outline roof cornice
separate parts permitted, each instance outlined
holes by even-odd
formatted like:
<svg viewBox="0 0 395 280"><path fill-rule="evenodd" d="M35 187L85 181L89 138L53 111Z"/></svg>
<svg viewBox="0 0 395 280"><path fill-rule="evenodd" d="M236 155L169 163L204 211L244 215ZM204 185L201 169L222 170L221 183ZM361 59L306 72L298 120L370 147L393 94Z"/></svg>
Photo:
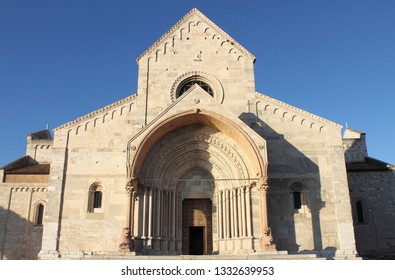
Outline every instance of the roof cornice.
<svg viewBox="0 0 395 280"><path fill-rule="evenodd" d="M137 94L133 94L115 102L108 105L99 109L82 116L76 119L59 126L53 129L54 132L58 130L72 126L80 123L88 119L94 118L95 117L100 114L107 112L116 107L126 103L134 99L138 96Z"/></svg>
<svg viewBox="0 0 395 280"><path fill-rule="evenodd" d="M240 51L255 60L255 56L246 49L236 41L228 34L201 12L197 8L193 8L174 25L166 32L156 41L145 51L136 59L138 64L141 58L152 52L154 50L163 42L168 39L168 37L178 29L179 29L182 24L186 23L188 19L194 15L198 15L200 17L216 31L228 40L235 46L240 49Z"/></svg>
<svg viewBox="0 0 395 280"><path fill-rule="evenodd" d="M257 92L256 91L256 95L257 99L264 100L269 103L273 105L278 105L276 106L282 107L285 112L288 110L300 115L306 118L306 117L312 120L314 120L320 123L340 128L342 128L342 125L336 123L329 120L316 115L306 111L299 108L283 102L271 97L261 93ZM313 121L310 125L312 127L314 123Z"/></svg>

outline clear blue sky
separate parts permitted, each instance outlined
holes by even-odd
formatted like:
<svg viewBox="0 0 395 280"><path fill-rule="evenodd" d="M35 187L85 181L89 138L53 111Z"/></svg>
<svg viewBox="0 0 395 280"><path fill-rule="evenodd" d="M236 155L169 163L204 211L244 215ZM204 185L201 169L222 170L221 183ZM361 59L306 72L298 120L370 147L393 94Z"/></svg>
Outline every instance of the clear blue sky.
<svg viewBox="0 0 395 280"><path fill-rule="evenodd" d="M258 58L255 64L256 90L267 95L343 125L347 122L351 128L367 133L368 151L370 156L395 164L394 140L395 136L395 0L278 0L235 1L194 0L143 1L109 0L0 0L0 125L1 129L0 146L0 167L24 155L27 134L43 129L47 123L51 129L136 92L137 70L136 58L191 9L196 7Z"/></svg>

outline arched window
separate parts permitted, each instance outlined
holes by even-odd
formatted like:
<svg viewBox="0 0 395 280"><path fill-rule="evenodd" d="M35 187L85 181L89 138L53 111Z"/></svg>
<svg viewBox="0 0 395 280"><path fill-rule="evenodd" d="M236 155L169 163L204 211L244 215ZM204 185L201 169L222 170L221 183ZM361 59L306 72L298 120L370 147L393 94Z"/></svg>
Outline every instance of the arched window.
<svg viewBox="0 0 395 280"><path fill-rule="evenodd" d="M101 208L102 206L102 192L100 190L96 190L94 193L93 209L94 208Z"/></svg>
<svg viewBox="0 0 395 280"><path fill-rule="evenodd" d="M290 186L292 195L293 197L293 209L297 212L298 212L302 209L303 201L303 197L302 195L304 190L304 186L303 184L299 182L295 182Z"/></svg>
<svg viewBox="0 0 395 280"><path fill-rule="evenodd" d="M44 211L44 205L42 203L38 203L40 204L37 204L35 214L35 224L38 225L43 225Z"/></svg>
<svg viewBox="0 0 395 280"><path fill-rule="evenodd" d="M207 83L198 77L194 77L196 76L192 77L191 77L183 81L179 86L177 92L177 98L184 94L187 91L195 84L199 85L202 89L206 91L209 95L214 96L214 93L211 86Z"/></svg>
<svg viewBox="0 0 395 280"><path fill-rule="evenodd" d="M364 209L362 201L358 201L356 202L356 206L357 220L358 224L363 224L367 221L365 221Z"/></svg>
<svg viewBox="0 0 395 280"><path fill-rule="evenodd" d="M95 183L90 187L89 191L88 210L88 212L93 213L98 212L102 212L103 193L103 189L102 186L96 183Z"/></svg>
<svg viewBox="0 0 395 280"><path fill-rule="evenodd" d="M301 209L302 205L301 196L301 192L297 191L294 191L293 193L294 209L296 210Z"/></svg>

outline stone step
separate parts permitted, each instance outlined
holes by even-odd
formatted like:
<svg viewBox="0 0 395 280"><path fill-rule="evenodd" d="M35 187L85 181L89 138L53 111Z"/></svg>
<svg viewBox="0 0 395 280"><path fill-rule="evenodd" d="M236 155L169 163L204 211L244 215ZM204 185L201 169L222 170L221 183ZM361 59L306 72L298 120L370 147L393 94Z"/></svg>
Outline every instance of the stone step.
<svg viewBox="0 0 395 280"><path fill-rule="evenodd" d="M80 255L77 259L96 260L163 260L327 260L323 257L319 257L315 254L288 254L287 252L279 251L280 252L263 253L259 253L244 255L137 255L130 253L106 252L87 254Z"/></svg>

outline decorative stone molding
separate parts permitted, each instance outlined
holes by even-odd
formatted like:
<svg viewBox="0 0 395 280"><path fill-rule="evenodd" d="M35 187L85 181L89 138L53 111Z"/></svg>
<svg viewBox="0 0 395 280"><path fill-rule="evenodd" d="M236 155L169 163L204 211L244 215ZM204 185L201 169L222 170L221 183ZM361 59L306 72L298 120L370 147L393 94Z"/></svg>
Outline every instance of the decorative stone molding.
<svg viewBox="0 0 395 280"><path fill-rule="evenodd" d="M214 93L214 97L218 102L222 104L224 99L224 90L222 85L220 81L213 75L203 71L196 70L192 71L189 71L179 76L175 81L172 86L170 90L170 98L173 103L177 98L177 91L179 87L183 82L184 81L189 78L197 78L195 79L203 81L206 83L213 89Z"/></svg>
<svg viewBox="0 0 395 280"><path fill-rule="evenodd" d="M290 120L293 122L298 119L301 126L305 126L316 131L321 132L325 130L325 125L340 127L340 125L310 113L298 108L257 92L256 93L256 100L257 98L256 107L260 102L264 111L268 111L272 107L272 113L280 116L284 119L290 115Z"/></svg>
<svg viewBox="0 0 395 280"><path fill-rule="evenodd" d="M156 51L163 46L163 54L167 54L166 47L169 43L173 47L175 47L176 38L179 40L188 40L187 34L191 33L193 31L193 27L197 27L203 30L204 28L204 33L212 40L218 40L220 47L228 46L228 54L232 48L234 53L237 50L241 55L236 55L236 60L240 60L240 57L244 55L255 60L255 57L247 50L239 44L213 22L194 7L191 11L182 18L152 45L136 59L137 63L144 57L151 55L152 52ZM195 15L198 19L197 21L192 19ZM208 26L203 26L204 23Z"/></svg>
<svg viewBox="0 0 395 280"><path fill-rule="evenodd" d="M47 191L47 187L28 187L20 186L22 187L17 186L19 187L12 187L11 190L17 192L30 192L28 191L35 192L45 192Z"/></svg>
<svg viewBox="0 0 395 280"><path fill-rule="evenodd" d="M198 144L199 143L214 147L214 148L209 149L209 153L214 157L210 163L210 164L220 169L219 165L227 166L233 170L235 180L244 180L243 183L248 183L251 179L248 173L248 169L240 154L228 143L224 139L203 133L195 133L188 136L187 140L185 135L181 135L173 139L169 145L158 153L155 153L155 161L159 163L160 166L156 166L149 163L144 164L143 169L141 174L145 174L143 179L144 183L151 181L146 178L153 178L154 174L160 177L155 177L155 179L164 180L163 176L169 173L168 165L173 163L174 161L166 162L168 157L172 158L172 151L176 151L180 150L179 147L184 147L188 144L194 143ZM207 147L202 150L198 152L203 152L207 150ZM162 170L168 170L165 174ZM166 180L161 182L167 182Z"/></svg>
<svg viewBox="0 0 395 280"><path fill-rule="evenodd" d="M134 94L115 102L109 105L92 112L58 127L53 129L54 132L64 128L68 128L86 121L85 125L79 125L76 129L76 134L80 133L80 126L84 126L85 131L90 127L89 123L92 123L92 119L94 119L94 126L96 126L99 119L101 123L103 123L114 118L118 112L121 116L126 108L131 112L132 105L136 103L132 101L137 98L137 94ZM116 108L124 104L127 104L127 106L122 106L120 110ZM107 115L111 115L111 117L107 117Z"/></svg>

